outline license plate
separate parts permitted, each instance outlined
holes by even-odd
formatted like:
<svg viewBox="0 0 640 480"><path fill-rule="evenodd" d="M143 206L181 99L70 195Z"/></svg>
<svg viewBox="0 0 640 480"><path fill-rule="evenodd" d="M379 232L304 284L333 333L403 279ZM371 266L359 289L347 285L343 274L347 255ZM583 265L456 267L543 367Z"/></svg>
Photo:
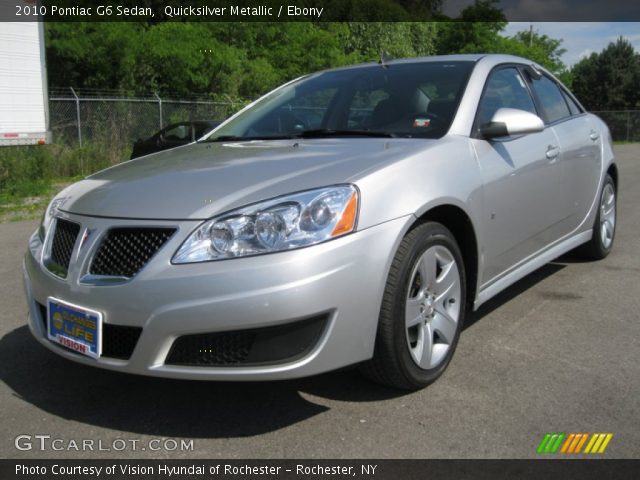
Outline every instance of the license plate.
<svg viewBox="0 0 640 480"><path fill-rule="evenodd" d="M48 323L47 328L48 338L53 341L77 353L98 359L101 354L102 341L101 336L102 328L102 313L65 302L49 296L48 300L47 319Z"/></svg>

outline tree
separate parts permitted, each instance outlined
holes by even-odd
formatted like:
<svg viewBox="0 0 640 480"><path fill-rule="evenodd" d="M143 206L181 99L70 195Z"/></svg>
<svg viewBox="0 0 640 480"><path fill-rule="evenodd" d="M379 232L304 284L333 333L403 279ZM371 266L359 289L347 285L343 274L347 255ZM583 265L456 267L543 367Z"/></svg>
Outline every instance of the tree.
<svg viewBox="0 0 640 480"><path fill-rule="evenodd" d="M347 34L343 44L346 52L351 55L358 61L370 61L377 60L382 52L386 53L396 58L423 56L433 54L435 50L436 27L434 23L423 22L349 22Z"/></svg>
<svg viewBox="0 0 640 480"><path fill-rule="evenodd" d="M88 88L115 89L130 86L133 82L131 67L135 62L135 53L132 47L141 41L144 31L144 25L129 22L61 23L45 22L46 37L45 41L49 79L49 84L53 86L68 86Z"/></svg>
<svg viewBox="0 0 640 480"><path fill-rule="evenodd" d="M566 71L566 67L560 57L567 51L562 46L563 40L559 39L554 39L546 35L542 35L531 29L516 33L510 40L524 47L524 51L528 53L529 58L544 66L553 73L559 75ZM517 51L517 46L513 48Z"/></svg>
<svg viewBox="0 0 640 480"><path fill-rule="evenodd" d="M382 51L396 58L455 53L511 53L531 58L557 74L563 74L561 41L543 35L520 33L511 38L500 36L506 25L504 14L496 6L496 0L477 0L474 4L464 9L459 18L449 22L248 22L121 22L63 23L47 22L45 26L49 81L51 86L132 91L137 94L157 93L163 96L197 96L254 98L288 80L310 72L344 65L378 60ZM395 3L390 0L376 0L382 7L403 10L408 14L420 11L427 15L437 10L440 0L404 0ZM333 1L336 7L365 11L370 2L363 0ZM160 0L139 0L160 9Z"/></svg>
<svg viewBox="0 0 640 480"><path fill-rule="evenodd" d="M328 22L322 23L300 22L261 23L255 22L169 22L149 24L124 22L62 23L49 22L45 25L50 85L58 87L91 88L106 90L127 90L139 94L155 92L161 95L180 96L206 95L254 98L288 80L313 71L366 61L376 61L383 50L395 57L407 57L433 54L436 25L423 22L368 22L364 23Z"/></svg>
<svg viewBox="0 0 640 480"><path fill-rule="evenodd" d="M460 17L448 22L438 23L438 33L436 43L436 50L438 54L466 53L499 53L515 55L530 59L543 66L566 82L570 78L561 57L565 50L561 48L562 40L552 38L530 30L521 32L511 37L505 37L500 34L505 28L507 24L505 15L497 6L497 0L477 0L473 4L461 11Z"/></svg>
<svg viewBox="0 0 640 480"><path fill-rule="evenodd" d="M441 55L457 53L483 53L488 51L499 38L499 32L503 30L507 24L506 18L500 9L495 6L498 0L476 0L474 4L463 9L459 17L455 19L441 22L437 24L438 29L436 43L436 52Z"/></svg>
<svg viewBox="0 0 640 480"><path fill-rule="evenodd" d="M571 71L573 78L573 90L576 95L589 110L622 110L640 108L640 56L627 39L621 37L609 44L605 49L598 53L593 53L576 64Z"/></svg>

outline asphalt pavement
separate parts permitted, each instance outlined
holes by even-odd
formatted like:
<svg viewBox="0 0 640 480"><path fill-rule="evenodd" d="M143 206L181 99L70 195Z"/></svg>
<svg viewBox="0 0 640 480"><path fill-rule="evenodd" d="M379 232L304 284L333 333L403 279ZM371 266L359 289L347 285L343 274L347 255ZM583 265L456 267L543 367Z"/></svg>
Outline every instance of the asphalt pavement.
<svg viewBox="0 0 640 480"><path fill-rule="evenodd" d="M425 390L407 394L372 384L351 369L296 381L260 383L225 383L181 381L133 376L78 365L56 356L33 340L26 326L26 305L22 289L21 261L29 237L38 222L0 224L0 410L0 458L520 458L536 457L535 449L546 432L605 432L614 434L602 458L636 458L640 456L640 182L640 145L616 146L621 183L618 211L619 221L614 252L601 262L587 262L568 256L547 265L490 301L469 319L452 362L444 376ZM77 451L85 440L93 441L93 450ZM181 451L180 441L185 439L186 449Z"/></svg>

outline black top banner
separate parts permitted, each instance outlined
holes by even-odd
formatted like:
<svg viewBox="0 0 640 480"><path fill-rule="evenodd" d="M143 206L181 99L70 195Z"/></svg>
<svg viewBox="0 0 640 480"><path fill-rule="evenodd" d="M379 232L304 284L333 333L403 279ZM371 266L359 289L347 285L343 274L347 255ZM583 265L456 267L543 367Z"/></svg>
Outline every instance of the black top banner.
<svg viewBox="0 0 640 480"><path fill-rule="evenodd" d="M0 0L0 21L53 21L58 22L115 21L156 23L166 21L247 22L284 22L291 21L330 22L343 21L366 22L374 21L389 22L418 21L546 21L553 22L640 21L640 2L625 0L531 0L251 0L106 0L98 2L94 0Z"/></svg>

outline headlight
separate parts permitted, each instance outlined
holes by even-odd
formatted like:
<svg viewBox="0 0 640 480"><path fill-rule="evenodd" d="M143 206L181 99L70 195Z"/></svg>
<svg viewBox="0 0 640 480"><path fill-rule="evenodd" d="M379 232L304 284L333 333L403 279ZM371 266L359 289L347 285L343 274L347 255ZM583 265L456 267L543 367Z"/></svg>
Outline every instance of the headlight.
<svg viewBox="0 0 640 480"><path fill-rule="evenodd" d="M352 185L342 185L307 191L277 198L232 211L202 224L189 236L173 257L172 263L181 264L233 258L288 250L316 244L351 232L355 230L359 202L357 188Z"/></svg>
<svg viewBox="0 0 640 480"><path fill-rule="evenodd" d="M54 198L50 203L46 209L43 214L42 220L38 230L38 236L41 242L44 242L45 238L54 216L58 209L68 200L65 196L60 198Z"/></svg>

